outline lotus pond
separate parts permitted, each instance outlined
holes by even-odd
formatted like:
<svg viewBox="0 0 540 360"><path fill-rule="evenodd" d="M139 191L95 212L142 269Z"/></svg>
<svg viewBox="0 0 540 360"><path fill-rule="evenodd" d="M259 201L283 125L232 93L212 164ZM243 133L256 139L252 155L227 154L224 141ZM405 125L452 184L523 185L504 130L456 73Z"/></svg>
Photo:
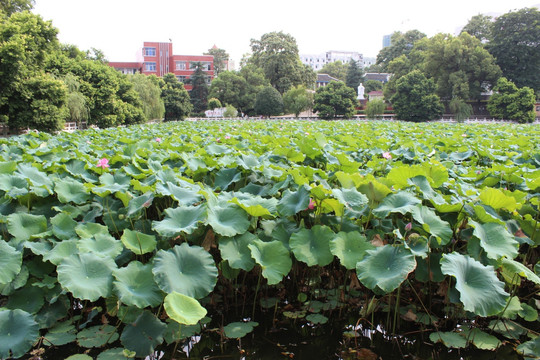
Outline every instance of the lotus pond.
<svg viewBox="0 0 540 360"><path fill-rule="evenodd" d="M326 122L290 121L185 122L57 134L36 133L0 140L0 358L99 360L132 358L335 359L415 358L420 359L510 359L537 358L540 353L538 310L540 306L539 224L540 174L540 125L373 122L341 121Z"/></svg>

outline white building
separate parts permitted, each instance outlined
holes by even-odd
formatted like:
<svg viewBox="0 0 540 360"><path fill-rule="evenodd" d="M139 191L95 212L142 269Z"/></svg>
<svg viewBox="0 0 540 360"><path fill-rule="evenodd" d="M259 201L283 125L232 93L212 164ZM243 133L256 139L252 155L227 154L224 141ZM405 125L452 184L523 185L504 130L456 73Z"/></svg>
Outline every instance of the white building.
<svg viewBox="0 0 540 360"><path fill-rule="evenodd" d="M352 59L358 62L361 67L363 66L363 55L357 52L343 51L335 51L331 50L321 54L300 54L300 58L302 63L310 66L314 71L318 71L325 65L339 60L343 63L348 63Z"/></svg>

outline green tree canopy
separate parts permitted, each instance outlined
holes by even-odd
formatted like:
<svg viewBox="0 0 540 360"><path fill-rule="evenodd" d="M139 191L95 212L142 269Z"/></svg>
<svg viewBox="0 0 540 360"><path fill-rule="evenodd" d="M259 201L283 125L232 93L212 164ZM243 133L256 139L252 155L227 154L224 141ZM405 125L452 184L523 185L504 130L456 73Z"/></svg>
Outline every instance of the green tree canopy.
<svg viewBox="0 0 540 360"><path fill-rule="evenodd" d="M381 66L381 72L386 72L388 64L394 59L402 55L408 55L411 51L416 43L418 41L426 37L425 34L417 30L411 30L404 33L398 32L394 32L391 37L391 45L380 50L377 56L376 64Z"/></svg>
<svg viewBox="0 0 540 360"><path fill-rule="evenodd" d="M488 45L488 50L496 59L496 61L502 70L503 76L515 83L517 87L530 87L536 92L540 92L540 11L535 8L525 8L520 10L507 13L497 18L494 23L492 29L492 38Z"/></svg>
<svg viewBox="0 0 540 360"><path fill-rule="evenodd" d="M400 78L396 84L396 94L390 99L398 119L409 121L420 122L438 119L442 115L444 108L439 98L435 93L436 87L433 80L426 78L426 76L418 70L415 70Z"/></svg>
<svg viewBox="0 0 540 360"><path fill-rule="evenodd" d="M479 14L480 15L473 16L462 30L461 33L466 32L472 36L477 38L483 43L487 42L491 39L492 35L491 33L492 29L492 25L494 20L493 17L487 15Z"/></svg>
<svg viewBox="0 0 540 360"><path fill-rule="evenodd" d="M342 61L338 60L333 62L325 64L317 73L322 74L326 74L342 81L345 81L347 77L347 64L344 64Z"/></svg>
<svg viewBox="0 0 540 360"><path fill-rule="evenodd" d="M212 55L214 58L213 62L214 64L214 72L215 76L219 76L219 75L222 71L226 70L226 63L229 59L229 54L223 49L218 48L214 46L205 53L203 54L208 55Z"/></svg>
<svg viewBox="0 0 540 360"><path fill-rule="evenodd" d="M183 83L179 82L175 75L170 72L161 78L163 79L161 91L161 96L163 100L165 108L165 121L176 120L182 120L188 116L191 112L193 107L190 101L189 93L185 89Z"/></svg>
<svg viewBox="0 0 540 360"><path fill-rule="evenodd" d="M217 108L221 108L222 106L222 104L219 99L213 97L208 100L208 109L213 110Z"/></svg>
<svg viewBox="0 0 540 360"><path fill-rule="evenodd" d="M195 69L188 82L192 85L192 89L190 92L190 97L194 112L199 113L203 112L207 110L208 94L209 93L207 80L208 78L207 74L202 70L202 66L200 62L194 63Z"/></svg>
<svg viewBox="0 0 540 360"><path fill-rule="evenodd" d="M318 112L319 117L326 119L330 119L339 117L350 118L355 114L356 96L356 90L346 86L345 83L341 82L331 81L328 85L317 89L314 99L314 111Z"/></svg>
<svg viewBox="0 0 540 360"><path fill-rule="evenodd" d="M375 99L369 101L366 106L366 117L369 119L375 119L380 118L381 115L384 114L384 109L385 111L386 106L385 102L381 99Z"/></svg>
<svg viewBox="0 0 540 360"><path fill-rule="evenodd" d="M264 116L274 116L282 114L284 109L282 96L274 87L270 86L265 86L257 95L255 105L255 110L256 114Z"/></svg>
<svg viewBox="0 0 540 360"><path fill-rule="evenodd" d="M137 74L129 75L128 78L133 85L134 90L138 93L142 105L146 120L162 119L164 115L165 111L163 100L161 97L161 90L157 76L153 74L149 76L138 73Z"/></svg>
<svg viewBox="0 0 540 360"><path fill-rule="evenodd" d="M251 39L251 43L252 55L249 62L262 69L266 78L270 81L270 84L278 90L282 94L293 86L302 84L306 78L305 74L306 70L299 57L298 48L296 41L290 34L286 34L282 32L273 32L262 35L261 40ZM310 84L304 84L309 86Z"/></svg>
<svg viewBox="0 0 540 360"><path fill-rule="evenodd" d="M0 0L0 12L4 12L9 18L13 13L20 12L33 9L36 0Z"/></svg>
<svg viewBox="0 0 540 360"><path fill-rule="evenodd" d="M514 83L503 77L499 79L494 90L494 94L490 97L487 108L491 115L500 119L513 120L523 123L533 122L536 115L534 107L536 98L533 89L526 87L522 88L518 88Z"/></svg>
<svg viewBox="0 0 540 360"><path fill-rule="evenodd" d="M284 107L286 112L294 113L297 118L301 112L310 109L313 105L313 96L312 92L308 91L305 86L300 86L294 87L288 90L283 96Z"/></svg>
<svg viewBox="0 0 540 360"><path fill-rule="evenodd" d="M433 79L437 87L436 93L443 99L451 99L457 97L464 99L479 99L482 92L486 91L494 85L501 74L500 68L496 65L494 57L482 46L481 41L467 33L462 33L457 37L446 34L438 34L428 40L424 52L423 68L425 74Z"/></svg>
<svg viewBox="0 0 540 360"><path fill-rule="evenodd" d="M363 85L365 88L365 93L367 94L372 91L379 91L383 89L383 83L379 81L375 80L368 80L364 82Z"/></svg>
<svg viewBox="0 0 540 360"><path fill-rule="evenodd" d="M348 64L347 69L346 80L345 82L347 86L356 90L361 82L363 81L363 74L362 69L358 62L352 59L351 59Z"/></svg>

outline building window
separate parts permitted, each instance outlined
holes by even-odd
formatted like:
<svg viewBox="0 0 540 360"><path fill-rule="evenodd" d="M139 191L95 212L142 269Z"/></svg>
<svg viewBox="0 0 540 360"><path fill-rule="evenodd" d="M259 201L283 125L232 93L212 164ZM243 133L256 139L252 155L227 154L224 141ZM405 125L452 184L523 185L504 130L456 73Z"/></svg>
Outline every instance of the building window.
<svg viewBox="0 0 540 360"><path fill-rule="evenodd" d="M143 49L143 55L146 56L156 56L156 48L154 47L146 47L144 48Z"/></svg>
<svg viewBox="0 0 540 360"><path fill-rule="evenodd" d="M148 71L156 71L156 63L154 62L146 62L145 65L145 70Z"/></svg>
<svg viewBox="0 0 540 360"><path fill-rule="evenodd" d="M184 61L176 61L176 70L185 70L186 68L186 62Z"/></svg>

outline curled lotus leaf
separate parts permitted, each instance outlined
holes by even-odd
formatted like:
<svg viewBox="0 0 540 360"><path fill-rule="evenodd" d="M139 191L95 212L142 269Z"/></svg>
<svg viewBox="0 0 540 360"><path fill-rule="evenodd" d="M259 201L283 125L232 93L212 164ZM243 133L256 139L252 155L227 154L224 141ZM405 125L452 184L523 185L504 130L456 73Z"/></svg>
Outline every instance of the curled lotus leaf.
<svg viewBox="0 0 540 360"><path fill-rule="evenodd" d="M167 293L177 292L198 299L208 295L214 288L217 282L217 277L218 273L217 268L211 255L200 246L191 246L185 243L168 250L160 250L155 257L154 266L152 270L156 282L161 290Z"/></svg>
<svg viewBox="0 0 540 360"><path fill-rule="evenodd" d="M329 227L317 225L309 229L302 229L291 235L289 243L290 247L296 258L310 266L318 265L319 266L327 266L333 259L333 255L330 250L330 242L335 236L335 234Z"/></svg>
<svg viewBox="0 0 540 360"><path fill-rule="evenodd" d="M137 231L133 231L125 228L122 236L121 240L125 247L133 252L138 255L140 255L152 252L156 249L157 242L155 236L147 234Z"/></svg>
<svg viewBox="0 0 540 360"><path fill-rule="evenodd" d="M333 255L337 256L340 260L341 264L347 269L351 270L356 268L356 264L363 258L367 251L376 248L369 242L368 242L365 236L359 232L339 232L330 242L330 249Z"/></svg>
<svg viewBox="0 0 540 360"><path fill-rule="evenodd" d="M159 234L166 237L174 237L179 235L183 232L187 234L191 234L198 228L199 224L207 218L206 206L200 205L198 206L182 206L175 208L169 208L164 211L165 215L164 219L161 221L153 221L153 229Z"/></svg>
<svg viewBox="0 0 540 360"><path fill-rule="evenodd" d="M170 318L181 324L188 325L195 325L207 315L207 310L203 307L200 304L196 299L176 292L172 292L165 297L164 302L164 308Z"/></svg>
<svg viewBox="0 0 540 360"><path fill-rule="evenodd" d="M33 344L37 339L39 335L39 326L31 314L19 309L13 310L0 310L0 358L4 359L13 358L18 358L24 355L27 351L31 349Z"/></svg>
<svg viewBox="0 0 540 360"><path fill-rule="evenodd" d="M126 267L117 269L113 273L115 278L114 287L119 298L124 304L131 306L135 306L139 308L144 308L148 306L153 307L158 306L162 301L161 291L155 282L153 277L151 264L143 264L137 261L132 261Z"/></svg>
<svg viewBox="0 0 540 360"><path fill-rule="evenodd" d="M0 284L7 284L11 282L17 275L21 271L22 261L22 253L11 246L6 242L4 240L0 240L0 264L3 264L0 267Z"/></svg>
<svg viewBox="0 0 540 360"><path fill-rule="evenodd" d="M262 274L267 280L269 285L273 285L277 284L282 280L284 276L288 274L292 266L292 261L289 252L282 242L276 240L268 242L264 242L258 239L249 244L248 246L256 263L260 265L262 269Z"/></svg>

